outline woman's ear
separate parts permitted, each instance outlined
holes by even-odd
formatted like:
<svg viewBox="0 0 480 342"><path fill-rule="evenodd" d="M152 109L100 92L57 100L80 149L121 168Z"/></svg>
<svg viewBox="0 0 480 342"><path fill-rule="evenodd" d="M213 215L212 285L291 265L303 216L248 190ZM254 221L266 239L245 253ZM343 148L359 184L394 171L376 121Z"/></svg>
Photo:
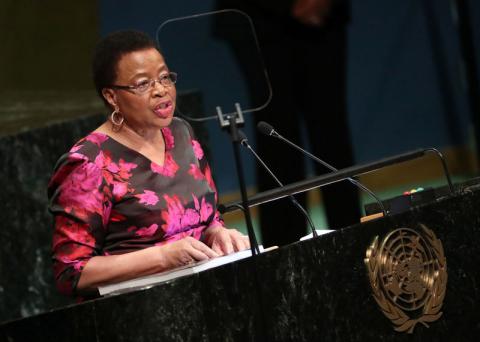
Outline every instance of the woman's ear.
<svg viewBox="0 0 480 342"><path fill-rule="evenodd" d="M111 89L107 88L103 88L102 90L102 94L105 99L110 105L113 108L118 108L116 95L114 91Z"/></svg>

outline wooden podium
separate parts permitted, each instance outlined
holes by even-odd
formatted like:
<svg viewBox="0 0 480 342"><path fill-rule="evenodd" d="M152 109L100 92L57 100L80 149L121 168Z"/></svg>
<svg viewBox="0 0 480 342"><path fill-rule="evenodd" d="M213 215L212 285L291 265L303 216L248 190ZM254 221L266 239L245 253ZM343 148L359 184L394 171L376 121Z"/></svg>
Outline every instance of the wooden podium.
<svg viewBox="0 0 480 342"><path fill-rule="evenodd" d="M403 213L366 222L309 240L293 244L261 255L174 280L143 290L95 300L54 310L40 315L4 323L0 327L0 341L272 341L473 341L480 335L480 192L474 186L458 194L445 197ZM443 259L439 249L441 243Z"/></svg>

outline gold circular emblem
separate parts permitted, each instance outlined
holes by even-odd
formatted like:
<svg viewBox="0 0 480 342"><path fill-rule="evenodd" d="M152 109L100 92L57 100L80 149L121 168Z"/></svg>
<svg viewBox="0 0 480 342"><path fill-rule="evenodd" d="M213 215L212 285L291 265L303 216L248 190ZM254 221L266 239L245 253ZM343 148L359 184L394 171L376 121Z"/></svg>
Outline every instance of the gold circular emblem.
<svg viewBox="0 0 480 342"><path fill-rule="evenodd" d="M442 244L432 231L423 224L420 231L409 228L400 228L390 232L379 244L377 236L367 250L365 261L374 298L383 312L393 323L396 331L412 333L416 324L421 323L428 327L427 322L432 322L438 319L442 314L441 309L446 290L447 276L447 267Z"/></svg>

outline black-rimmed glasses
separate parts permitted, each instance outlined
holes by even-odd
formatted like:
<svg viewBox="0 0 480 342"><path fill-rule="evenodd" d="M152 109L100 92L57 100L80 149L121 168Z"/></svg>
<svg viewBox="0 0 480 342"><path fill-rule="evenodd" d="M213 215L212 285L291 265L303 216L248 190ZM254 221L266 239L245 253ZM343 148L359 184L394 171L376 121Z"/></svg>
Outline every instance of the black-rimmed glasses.
<svg viewBox="0 0 480 342"><path fill-rule="evenodd" d="M173 72L169 72L160 76L158 79L145 80L141 82L136 85L110 85L109 88L115 89L130 90L138 94L143 94L150 90L154 88L154 87L157 82L161 84L161 85L165 87L169 87L175 84L177 80L177 73Z"/></svg>

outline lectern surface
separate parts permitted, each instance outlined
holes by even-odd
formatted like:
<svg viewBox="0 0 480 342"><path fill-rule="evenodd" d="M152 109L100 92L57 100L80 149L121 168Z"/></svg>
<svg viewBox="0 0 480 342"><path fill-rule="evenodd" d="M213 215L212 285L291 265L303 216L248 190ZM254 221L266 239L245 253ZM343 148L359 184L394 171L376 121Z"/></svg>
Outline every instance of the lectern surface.
<svg viewBox="0 0 480 342"><path fill-rule="evenodd" d="M144 290L91 301L20 320L5 323L1 326L0 335L5 341L49 341L378 341L471 341L480 335L480 273L477 268L480 263L480 210L480 192L474 190L443 198L400 214L363 223L312 239L296 243L253 258L249 258L203 272L184 277ZM371 284L372 277L365 264L366 253L376 236L379 243L407 228L416 234L423 233L424 227L435 234L429 240L442 242L448 279L442 278L446 288L439 312L441 316L434 321L424 321L421 310L432 313L431 307L414 312L402 309L407 316L406 323L415 326L411 333L398 331L401 327L398 310L379 301ZM404 284L397 285L397 289L406 284L413 285L423 282L423 287L411 287L420 294L435 281L422 275L427 263L417 263L415 269L407 268L400 274ZM392 281L384 282L389 289L394 289L391 275L378 272ZM439 305L438 300L433 301L429 299L427 305ZM441 285L435 285L437 293L441 293ZM419 244L412 243L415 250L420 250Z"/></svg>

